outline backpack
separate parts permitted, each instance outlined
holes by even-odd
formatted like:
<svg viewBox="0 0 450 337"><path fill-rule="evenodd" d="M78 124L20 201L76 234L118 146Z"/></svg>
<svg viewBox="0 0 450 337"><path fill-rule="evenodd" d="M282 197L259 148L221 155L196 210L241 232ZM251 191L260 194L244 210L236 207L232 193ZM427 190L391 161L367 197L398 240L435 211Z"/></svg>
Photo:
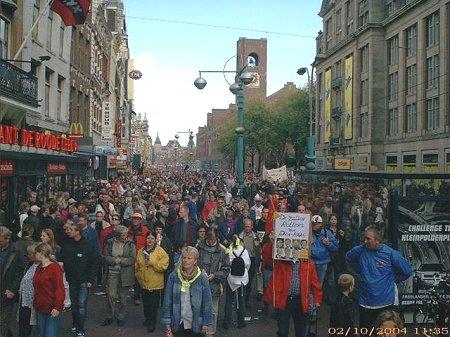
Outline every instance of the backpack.
<svg viewBox="0 0 450 337"><path fill-rule="evenodd" d="M245 273L245 263L242 257L241 257L244 251L244 248L239 255L238 257L233 251L234 258L231 264L231 268L230 273L232 276L243 276Z"/></svg>

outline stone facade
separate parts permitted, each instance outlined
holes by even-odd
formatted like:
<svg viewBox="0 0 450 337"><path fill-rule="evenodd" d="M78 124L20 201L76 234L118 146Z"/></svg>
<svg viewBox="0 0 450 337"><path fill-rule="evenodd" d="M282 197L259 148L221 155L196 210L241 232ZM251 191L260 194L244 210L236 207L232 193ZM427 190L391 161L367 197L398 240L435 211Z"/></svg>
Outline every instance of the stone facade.
<svg viewBox="0 0 450 337"><path fill-rule="evenodd" d="M439 172L450 171L450 64L449 60L450 50L450 0L390 0L382 1L354 0L324 0L319 14L323 19L323 29L317 37L317 55L315 63L317 71L316 124L316 164L318 169L332 169L335 158L350 158L352 170L373 170L397 172Z"/></svg>

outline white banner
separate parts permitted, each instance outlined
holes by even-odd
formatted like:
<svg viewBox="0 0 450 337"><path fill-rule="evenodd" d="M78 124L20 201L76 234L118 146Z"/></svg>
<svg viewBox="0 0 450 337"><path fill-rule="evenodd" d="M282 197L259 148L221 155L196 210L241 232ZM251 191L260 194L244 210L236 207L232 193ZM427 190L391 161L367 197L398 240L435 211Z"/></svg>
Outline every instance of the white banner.
<svg viewBox="0 0 450 337"><path fill-rule="evenodd" d="M274 218L275 220L275 243L273 251L273 258L279 260L309 259L310 241L310 215L301 213L276 213Z"/></svg>
<svg viewBox="0 0 450 337"><path fill-rule="evenodd" d="M266 180L271 180L275 182L279 181L283 181L288 179L286 166L283 166L278 168L269 170L265 169L265 166L263 169L263 179Z"/></svg>
<svg viewBox="0 0 450 337"><path fill-rule="evenodd" d="M111 121L110 116L111 118L110 111L110 103L108 102L103 102L102 105L103 122L102 125L102 140L108 141L111 140Z"/></svg>

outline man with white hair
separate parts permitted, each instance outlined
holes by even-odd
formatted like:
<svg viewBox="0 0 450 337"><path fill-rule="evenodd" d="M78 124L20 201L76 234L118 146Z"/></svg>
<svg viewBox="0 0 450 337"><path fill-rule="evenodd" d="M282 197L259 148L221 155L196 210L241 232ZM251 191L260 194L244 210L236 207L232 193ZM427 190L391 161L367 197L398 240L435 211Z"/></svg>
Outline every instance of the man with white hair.
<svg viewBox="0 0 450 337"><path fill-rule="evenodd" d="M254 200L255 204L250 208L250 216L252 219L254 223L258 223L262 216L262 212L264 207L262 204L262 199L260 195L258 194L255 195Z"/></svg>
<svg viewBox="0 0 450 337"><path fill-rule="evenodd" d="M36 205L32 205L30 208L28 217L24 220L23 224L29 224L33 226L34 230L35 233L39 231L40 227L40 220L38 216L40 209L41 208ZM37 233L37 235L40 235L40 233ZM21 234L20 232L20 234L19 237Z"/></svg>
<svg viewBox="0 0 450 337"><path fill-rule="evenodd" d="M9 327L12 320L13 308L14 304L18 298L18 292L23 270L23 259L20 253L11 242L12 232L7 228L3 226L0 226L0 337L4 337L8 336Z"/></svg>

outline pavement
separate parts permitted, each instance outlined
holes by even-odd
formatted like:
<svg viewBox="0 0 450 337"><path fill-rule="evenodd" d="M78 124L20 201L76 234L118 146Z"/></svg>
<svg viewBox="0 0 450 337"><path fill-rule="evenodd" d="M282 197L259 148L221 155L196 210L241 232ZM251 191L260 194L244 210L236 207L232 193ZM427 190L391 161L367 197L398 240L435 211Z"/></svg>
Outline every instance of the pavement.
<svg viewBox="0 0 450 337"><path fill-rule="evenodd" d="M148 333L142 323L144 321L142 304L136 307L132 301L133 294L131 291L128 300L128 313L123 327L118 327L114 322L111 326L103 327L99 324L105 319L106 303L106 296L104 292L104 288L95 287L90 294L88 302L88 317L86 323L86 337L130 337L155 336L160 337L164 336L164 331L163 326L159 324L153 333ZM277 327L272 308L269 311L268 318L263 317L260 309L262 302L254 300L250 304L250 308L247 308L246 317L246 327L242 329L237 329L235 311L233 314L233 321L231 326L227 331L221 328L224 303L221 303L219 307L219 317L218 330L214 337L223 337L227 336L238 337L255 337L276 336ZM319 330L318 337L324 337L329 335L327 334L329 311L328 306L323 305L319 312ZM63 321L60 330L59 337L74 336L71 332L72 321L71 320L71 313L68 311L63 313ZM295 337L292 319L289 337ZM16 324L13 328L14 337L18 336ZM158 316L162 313L160 309Z"/></svg>

